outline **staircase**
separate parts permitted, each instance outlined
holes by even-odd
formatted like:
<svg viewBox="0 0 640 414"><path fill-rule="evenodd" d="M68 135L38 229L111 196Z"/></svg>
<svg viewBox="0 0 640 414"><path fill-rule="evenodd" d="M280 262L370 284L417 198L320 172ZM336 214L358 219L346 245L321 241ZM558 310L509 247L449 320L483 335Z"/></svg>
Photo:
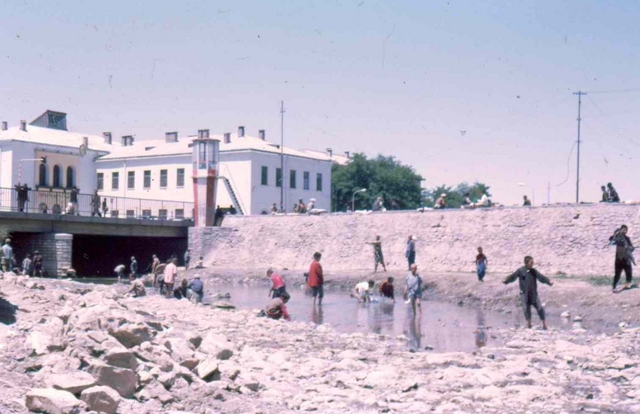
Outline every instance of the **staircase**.
<svg viewBox="0 0 640 414"><path fill-rule="evenodd" d="M233 188L228 178L223 176L219 176L219 179L221 179L225 185L225 186L232 201L233 205L237 212L237 214L244 215L246 215L245 214Z"/></svg>

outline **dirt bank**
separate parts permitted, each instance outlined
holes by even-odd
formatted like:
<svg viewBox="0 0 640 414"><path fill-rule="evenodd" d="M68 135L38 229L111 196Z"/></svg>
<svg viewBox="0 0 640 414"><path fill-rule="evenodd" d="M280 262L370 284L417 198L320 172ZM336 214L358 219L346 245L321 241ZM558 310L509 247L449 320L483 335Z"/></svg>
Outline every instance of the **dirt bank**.
<svg viewBox="0 0 640 414"><path fill-rule="evenodd" d="M133 299L120 296L125 286L112 287L51 280L33 280L5 275L0 283L3 317L0 327L0 384L0 413L22 413L39 411L73 413L97 410L122 414L145 413L291 413L300 411L378 413L501 413L506 412L573 413L584 412L631 413L640 411L640 363L639 352L640 328L625 329L613 335L596 335L588 331L504 329L499 332L505 339L505 346L485 348L473 353L411 353L395 345L405 337L338 333L329 327L262 319L247 311L227 311L154 296ZM461 284L465 275L455 275L433 287ZM568 281L559 281L558 291L573 292ZM492 280L478 291L497 289Z"/></svg>

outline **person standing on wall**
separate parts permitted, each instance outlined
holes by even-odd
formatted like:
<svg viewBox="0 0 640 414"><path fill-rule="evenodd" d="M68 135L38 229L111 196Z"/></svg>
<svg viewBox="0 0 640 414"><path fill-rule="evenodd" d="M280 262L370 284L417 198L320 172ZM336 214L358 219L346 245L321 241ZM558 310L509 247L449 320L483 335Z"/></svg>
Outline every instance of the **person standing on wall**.
<svg viewBox="0 0 640 414"><path fill-rule="evenodd" d="M310 266L308 281L307 283L311 290L313 298L313 305L315 308L316 302L316 298L318 298L318 306L321 306L324 294L323 289L324 280L323 275L323 270L321 264L320 266L321 253L315 251L314 256L314 259Z"/></svg>
<svg viewBox="0 0 640 414"><path fill-rule="evenodd" d="M411 265L415 263L416 252L415 247L415 239L412 235L408 235L407 247L405 255L408 261L408 270L411 270Z"/></svg>
<svg viewBox="0 0 640 414"><path fill-rule="evenodd" d="M633 256L634 247L631 242L630 238L627 236L628 228L625 224L618 228L609 239L609 245L616 245L616 251L614 267L613 293L618 293L617 286L620 279L623 269L625 273L626 282L623 288L623 290L629 289L632 279L632 264L635 264L635 260Z"/></svg>
<svg viewBox="0 0 640 414"><path fill-rule="evenodd" d="M505 285L513 282L519 280L520 298L528 328L532 328L531 317L532 319L531 307L535 308L542 323L543 329L547 331L545 312L537 292L537 281L553 287L553 282L534 268L534 259L530 256L526 256L524 259L525 266L521 267L503 281Z"/></svg>
<svg viewBox="0 0 640 414"><path fill-rule="evenodd" d="M95 190L94 193L91 198L91 215L93 218L96 214L98 217L102 217L102 216L100 212L100 197L98 194L98 190Z"/></svg>

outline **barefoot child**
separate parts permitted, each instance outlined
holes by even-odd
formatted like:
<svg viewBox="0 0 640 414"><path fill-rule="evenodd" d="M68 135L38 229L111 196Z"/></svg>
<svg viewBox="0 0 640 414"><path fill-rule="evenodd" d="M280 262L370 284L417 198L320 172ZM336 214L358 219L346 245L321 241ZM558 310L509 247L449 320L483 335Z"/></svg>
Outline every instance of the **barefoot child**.
<svg viewBox="0 0 640 414"><path fill-rule="evenodd" d="M479 282L483 282L484 277L486 272L487 263L488 263L487 257L483 254L483 250L482 247L478 247L478 254L476 257L477 274Z"/></svg>
<svg viewBox="0 0 640 414"><path fill-rule="evenodd" d="M531 319L532 317L531 310L532 305L536 310L542 323L543 329L546 330L547 328L545 317L545 312L538 295L537 290L537 281L552 286L553 282L535 269L534 268L534 259L530 256L526 256L524 260L525 265L509 276L502 282L505 284L513 283L517 278L519 283L521 303L527 323L528 328L532 328Z"/></svg>

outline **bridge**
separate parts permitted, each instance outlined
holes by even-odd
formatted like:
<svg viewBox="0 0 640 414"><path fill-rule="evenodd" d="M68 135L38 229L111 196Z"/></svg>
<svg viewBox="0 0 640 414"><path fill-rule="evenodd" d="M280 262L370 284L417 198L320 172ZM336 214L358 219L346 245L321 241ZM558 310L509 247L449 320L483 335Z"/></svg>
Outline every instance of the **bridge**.
<svg viewBox="0 0 640 414"><path fill-rule="evenodd" d="M137 257L141 272L151 263L151 254L157 254L163 262L176 255L181 261L187 246L189 228L193 226L193 203L157 200L136 199L119 197L100 197L100 208L94 208L93 202L98 199L90 194L72 194L72 189L33 190L23 186L12 188L0 188L0 236L11 236L18 267L26 255L39 251L43 258L43 266L49 275L63 274L71 266L82 275L112 275L114 267L119 264L129 265L131 255Z"/></svg>

